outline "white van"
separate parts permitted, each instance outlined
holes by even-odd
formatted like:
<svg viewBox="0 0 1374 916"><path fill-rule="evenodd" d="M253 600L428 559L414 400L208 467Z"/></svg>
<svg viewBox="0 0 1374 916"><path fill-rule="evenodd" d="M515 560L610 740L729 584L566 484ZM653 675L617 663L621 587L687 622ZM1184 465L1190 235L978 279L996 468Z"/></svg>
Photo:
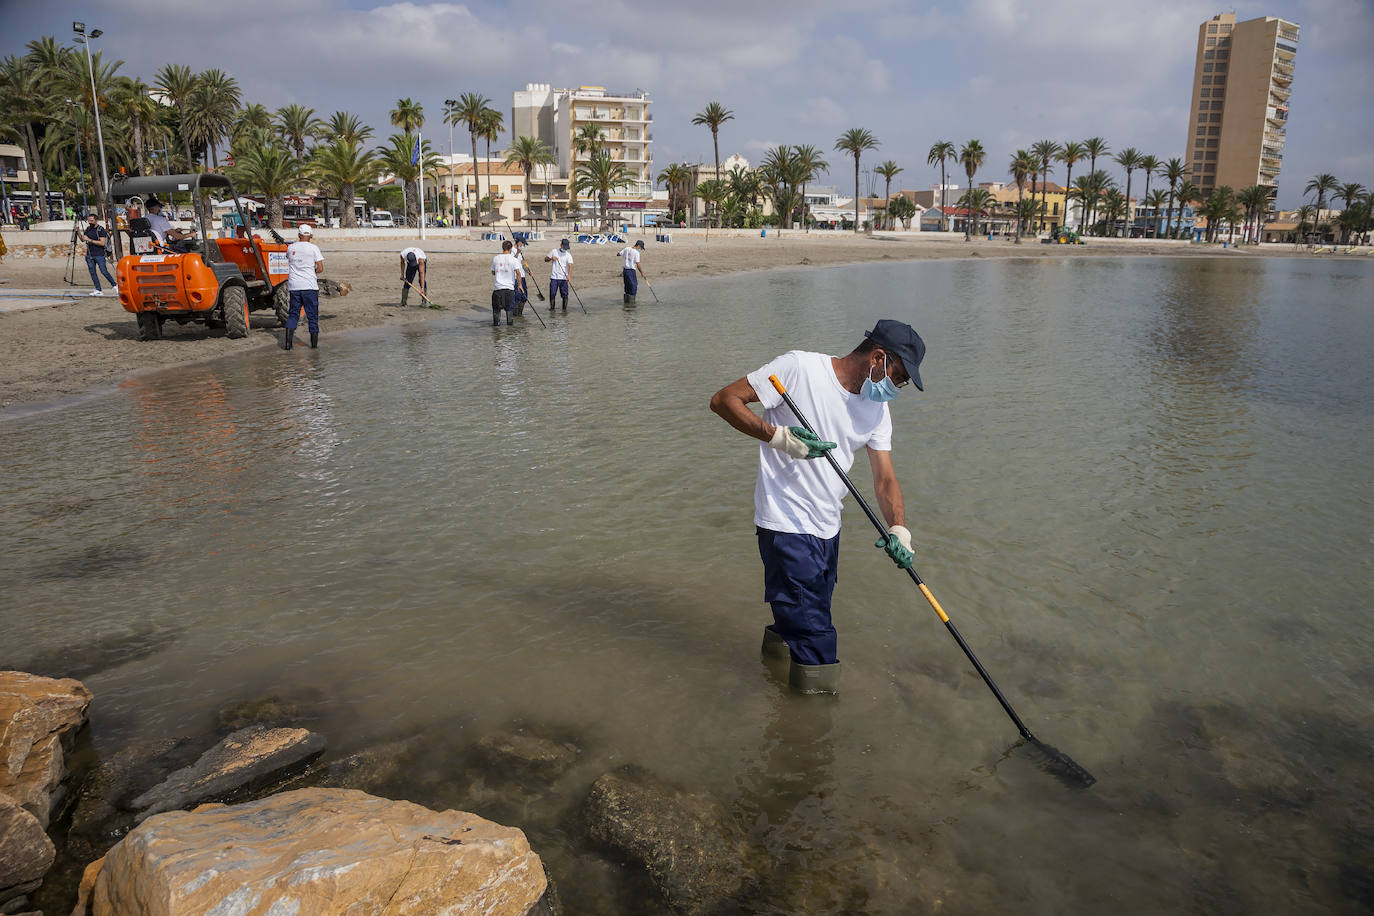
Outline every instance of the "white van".
<svg viewBox="0 0 1374 916"><path fill-rule="evenodd" d="M372 228L394 228L395 224L392 215L388 210L373 209L369 223Z"/></svg>

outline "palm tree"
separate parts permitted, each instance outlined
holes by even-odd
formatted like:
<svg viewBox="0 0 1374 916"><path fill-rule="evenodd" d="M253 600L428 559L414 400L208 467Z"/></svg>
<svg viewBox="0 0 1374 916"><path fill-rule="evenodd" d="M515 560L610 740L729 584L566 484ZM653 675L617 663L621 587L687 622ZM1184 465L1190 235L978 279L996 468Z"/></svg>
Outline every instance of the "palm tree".
<svg viewBox="0 0 1374 916"><path fill-rule="evenodd" d="M1133 147L1126 147L1112 159L1126 171L1126 189L1125 193L1126 207L1125 220L1126 218L1125 237L1130 238L1132 219L1130 200L1131 196L1130 191L1133 170L1142 167L1140 162L1142 154Z"/></svg>
<svg viewBox="0 0 1374 916"><path fill-rule="evenodd" d="M573 185L577 192L592 191L596 192L602 227L606 226L606 214L612 190L631 184L634 180L634 175L628 171L624 165L616 163L608 151L598 151L585 160L579 163L575 172Z"/></svg>
<svg viewBox="0 0 1374 916"><path fill-rule="evenodd" d="M1148 228L1154 231L1154 237L1158 237L1158 214L1163 210L1169 195L1162 189L1157 188L1143 197L1143 205L1151 209L1152 215L1147 224Z"/></svg>
<svg viewBox="0 0 1374 916"><path fill-rule="evenodd" d="M1107 190L1102 198L1102 204L1104 220L1109 227L1115 225L1117 221L1123 218L1128 208L1127 198L1117 188L1113 187Z"/></svg>
<svg viewBox="0 0 1374 916"><path fill-rule="evenodd" d="M704 109L692 118L691 124L708 126L712 132L715 169L714 177L718 180L723 180L720 170L720 161L718 145L718 135L720 126L726 121L734 119L733 112L723 107L720 103L713 101L708 103Z"/></svg>
<svg viewBox="0 0 1374 916"><path fill-rule="evenodd" d="M304 157L306 138L316 136L324 132L325 126L320 120L314 117L316 110L293 103L278 109L276 113L278 130L294 151L298 161Z"/></svg>
<svg viewBox="0 0 1374 916"><path fill-rule="evenodd" d="M415 134L422 128L425 121L423 106L407 97L396 100L396 106L389 111L390 123L406 134Z"/></svg>
<svg viewBox="0 0 1374 916"><path fill-rule="evenodd" d="M1138 166L1142 171L1145 177L1145 188L1142 196L1142 200L1149 197L1150 193L1150 184L1152 175L1161 168L1161 164L1157 158L1152 155L1146 154L1139 157Z"/></svg>
<svg viewBox="0 0 1374 916"><path fill-rule="evenodd" d="M1173 229L1173 203L1176 189L1179 183L1185 179L1188 173L1188 169L1180 158L1176 157L1168 160L1163 166L1163 175L1169 183L1169 192L1170 196L1167 211L1165 233L1166 237L1172 237Z"/></svg>
<svg viewBox="0 0 1374 916"><path fill-rule="evenodd" d="M656 183L662 183L668 192L669 200L668 207L670 220L675 219L678 212L685 209L685 188L691 179L690 169L681 164L674 163L669 165L659 173L656 179Z"/></svg>
<svg viewBox="0 0 1374 916"><path fill-rule="evenodd" d="M959 160L964 167L968 179L969 191L975 190L973 180L975 174L985 161L986 153L978 140L972 139L966 143L959 153ZM980 208L969 208L971 220L966 220L965 229L965 240L970 240L970 221L976 234L977 224L976 210L980 210Z"/></svg>
<svg viewBox="0 0 1374 916"><path fill-rule="evenodd" d="M1242 189L1236 196L1236 202L1243 208L1244 216L1244 225L1247 229L1253 225L1255 231L1253 241L1258 245L1262 218L1270 203L1270 191L1268 187L1256 184Z"/></svg>
<svg viewBox="0 0 1374 916"><path fill-rule="evenodd" d="M267 223L270 228L280 228L283 208L283 198L297 188L303 173L302 166L287 149L274 142L247 149L228 171L240 190L259 192L265 196L267 204Z"/></svg>
<svg viewBox="0 0 1374 916"><path fill-rule="evenodd" d="M1042 140L1032 144L1031 151L1038 159L1040 164L1040 173L1044 180L1041 193L1041 212L1039 229L1044 230L1044 212L1047 208L1047 186L1050 177L1051 161L1057 158L1062 150L1060 144L1052 140Z"/></svg>
<svg viewBox="0 0 1374 916"><path fill-rule="evenodd" d="M709 239L710 220L709 216L713 208L718 211L727 196L727 187L723 181L710 179L699 182L692 195L703 201L707 208L708 215L707 226L707 239Z"/></svg>
<svg viewBox="0 0 1374 916"><path fill-rule="evenodd" d="M1066 166L1066 179L1065 183L1066 195L1066 207L1064 215L1064 223L1067 224L1068 218L1067 205L1068 191L1072 186L1072 172L1074 164L1082 160L1087 154L1084 144L1074 141L1069 141L1064 144L1056 154L1055 158Z"/></svg>
<svg viewBox="0 0 1374 916"><path fill-rule="evenodd" d="M1083 146L1089 157L1090 161L1090 172L1096 172L1096 159L1100 156L1104 156L1111 150L1104 139L1100 137L1093 137L1083 142Z"/></svg>
<svg viewBox="0 0 1374 916"><path fill-rule="evenodd" d="M478 185L478 165L476 139L483 126L484 113L490 106L491 100L477 93L468 92L461 95L456 106L445 116L452 125L465 124L470 133L473 168L473 187ZM479 192L476 203L471 210L474 220L479 216L481 196Z"/></svg>
<svg viewBox="0 0 1374 916"><path fill-rule="evenodd" d="M887 220L889 230L893 228L891 214L886 211L886 207L891 203L890 186L892 178L904 170L893 160L886 160L873 170L885 178L885 216Z"/></svg>
<svg viewBox="0 0 1374 916"><path fill-rule="evenodd" d="M1323 205L1327 195L1338 190L1340 186L1339 180L1333 175L1329 173L1320 173L1309 180L1304 189L1304 194L1316 192L1316 208L1317 212L1314 218L1314 223L1319 225L1322 215Z"/></svg>
<svg viewBox="0 0 1374 916"><path fill-rule="evenodd" d="M1336 191L1334 196L1342 199L1344 203L1343 210L1349 210L1360 201L1366 190L1362 184L1355 182L1343 183ZM1348 241L1353 222L1360 222L1348 220L1342 222L1342 242Z"/></svg>
<svg viewBox="0 0 1374 916"><path fill-rule="evenodd" d="M151 134L157 131L160 108L159 104L149 95L150 87L140 79L125 79L116 89L113 101L115 112L132 130L136 172L141 176L148 173L145 163L145 149Z"/></svg>
<svg viewBox="0 0 1374 916"><path fill-rule="evenodd" d="M236 114L230 128L230 148L244 135L256 135L273 129L272 115L268 111L265 106L259 103L249 103L240 109Z"/></svg>
<svg viewBox="0 0 1374 916"><path fill-rule="evenodd" d="M760 167L763 182L767 184L782 229L791 228L792 214L798 203L797 189L806 179L806 169L799 159L795 149L786 145L779 145L768 150Z"/></svg>
<svg viewBox="0 0 1374 916"><path fill-rule="evenodd" d="M1179 213L1190 204L1199 201L1201 197L1199 188L1191 182L1186 179L1179 184L1176 198ZM1175 233L1182 227L1175 225Z"/></svg>
<svg viewBox="0 0 1374 916"><path fill-rule="evenodd" d="M154 85L176 109L188 168L194 168L194 160L192 156L190 143L191 133L187 118L187 106L198 79L188 66L171 64L166 64L156 73Z"/></svg>
<svg viewBox="0 0 1374 916"><path fill-rule="evenodd" d="M989 208L993 199L992 193L986 189L969 187L955 204L964 208L966 213L965 237L969 239L969 223L976 220L983 210Z"/></svg>
<svg viewBox="0 0 1374 916"><path fill-rule="evenodd" d="M536 166L553 164L554 160L551 149L540 139L521 135L511 145L504 160L506 165L520 167L524 174L525 200L527 224L533 226L530 200L530 185L532 173Z"/></svg>
<svg viewBox="0 0 1374 916"><path fill-rule="evenodd" d="M1009 170L1017 187L1018 195L1016 210L1017 219L1015 243L1020 244L1022 240L1022 219L1025 184L1028 176L1045 160L1045 156L1039 151L1020 149L1013 156L1009 164ZM1034 203L1033 195L1030 202Z"/></svg>
<svg viewBox="0 0 1374 916"><path fill-rule="evenodd" d="M853 156L855 165L855 219L854 232L859 232L859 169L861 152L868 149L876 149L880 144L870 131L860 128L851 128L837 139L834 146L835 151L847 153Z"/></svg>
<svg viewBox="0 0 1374 916"><path fill-rule="evenodd" d="M421 175L436 170L440 164L428 141L421 142L419 163L413 162L417 137L409 133L396 133L389 136L388 143L383 145L378 152L379 165L382 170L395 176L402 186L406 218L409 225L418 225L420 203L418 195L418 183ZM413 193L406 193L405 188L411 188Z"/></svg>
<svg viewBox="0 0 1374 916"><path fill-rule="evenodd" d="M220 138L228 134L240 105L240 91L237 81L222 70L212 68L199 74L188 103L188 117L191 122L193 134L209 147L214 168L219 169L217 152Z"/></svg>
<svg viewBox="0 0 1374 916"><path fill-rule="evenodd" d="M47 83L43 73L29 64L25 59L9 55L0 65L0 124L7 124L10 131L21 139L25 152L25 158L33 172L34 181L31 186L37 200L47 187L47 180L39 147L39 136L51 106Z"/></svg>
<svg viewBox="0 0 1374 916"><path fill-rule="evenodd" d="M801 215L805 230L809 232L809 221L806 200L806 188L809 183L819 177L821 173L828 170L829 164L823 157L823 153L816 146L804 144L793 147L800 181L800 198L799 203Z"/></svg>
<svg viewBox="0 0 1374 916"><path fill-rule="evenodd" d="M486 141L487 161L487 186L488 197L492 210L499 209L494 198L490 196L493 192L491 170L492 166L491 145L494 141L498 140L504 127L503 115L499 110L489 107L484 111L479 128L479 136Z"/></svg>
<svg viewBox="0 0 1374 916"><path fill-rule="evenodd" d="M377 164L375 153L363 150L360 142L340 137L313 150L308 166L310 175L324 187L335 192L340 200L340 227L347 228L356 228L355 200L358 189L371 183L376 178Z"/></svg>
<svg viewBox="0 0 1374 916"><path fill-rule="evenodd" d="M1296 229L1298 242L1301 243L1305 240L1308 227L1308 221L1311 220L1315 229L1317 209L1313 204L1306 204L1299 207L1297 211L1298 224Z"/></svg>
<svg viewBox="0 0 1374 916"><path fill-rule="evenodd" d="M947 185L946 176L946 160L955 160L957 153L955 144L949 141L938 141L929 148L927 160L928 165L934 165L938 161L941 172L941 213L946 221L946 231L950 231L951 222L947 210L946 189Z"/></svg>
<svg viewBox="0 0 1374 916"><path fill-rule="evenodd" d="M910 199L900 194L890 203L890 212L893 217L901 221L905 229L910 229L910 221L916 214L916 204Z"/></svg>
<svg viewBox="0 0 1374 916"><path fill-rule="evenodd" d="M1230 223L1232 236L1234 232L1234 223L1241 217L1235 193L1231 187L1223 185L1217 188L1209 195L1204 203L1203 212L1208 221L1207 238L1209 242L1215 242L1217 232L1223 223Z"/></svg>
<svg viewBox="0 0 1374 916"><path fill-rule="evenodd" d="M324 125L321 129L322 134L332 140L341 140L348 142L365 143L373 134L372 128L361 123L357 116L349 112L343 111L336 111Z"/></svg>

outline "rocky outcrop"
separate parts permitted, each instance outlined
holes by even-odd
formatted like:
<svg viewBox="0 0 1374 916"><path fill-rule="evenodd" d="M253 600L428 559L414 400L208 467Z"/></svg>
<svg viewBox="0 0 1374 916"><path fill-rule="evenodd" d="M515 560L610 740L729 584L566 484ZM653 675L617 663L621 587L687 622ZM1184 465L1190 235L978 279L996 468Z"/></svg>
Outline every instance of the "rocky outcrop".
<svg viewBox="0 0 1374 916"><path fill-rule="evenodd" d="M163 813L149 818L87 870L75 916L119 916L148 911L173 916L214 913L365 913L380 916L438 912L524 915L536 907L547 887L543 867L522 832L461 811L436 812L408 802L391 801L346 789L302 789L235 806L207 805L190 812Z"/></svg>
<svg viewBox="0 0 1374 916"><path fill-rule="evenodd" d="M48 678L16 671L0 671L0 790L33 815L44 829L67 795L61 785L66 775L65 755L86 717L86 710L92 698L91 692L77 680Z"/></svg>
<svg viewBox="0 0 1374 916"><path fill-rule="evenodd" d="M206 752L192 765L172 773L166 780L134 799L130 805L139 812L140 820L158 813L188 807L204 801L228 798L238 792L249 791L304 765L325 751L326 742L323 736L298 728L271 728L252 726L235 732Z"/></svg>
<svg viewBox="0 0 1374 916"><path fill-rule="evenodd" d="M687 792L663 783L639 767L625 767L600 777L593 785L582 809L588 835L594 842L643 867L669 905L678 912L692 914L715 913L744 891L751 879L750 863L756 858L741 830L720 802L708 795Z"/></svg>
<svg viewBox="0 0 1374 916"><path fill-rule="evenodd" d="M9 905L37 889L55 859L55 848L39 821L29 812L8 796L0 794L0 912L11 912Z"/></svg>

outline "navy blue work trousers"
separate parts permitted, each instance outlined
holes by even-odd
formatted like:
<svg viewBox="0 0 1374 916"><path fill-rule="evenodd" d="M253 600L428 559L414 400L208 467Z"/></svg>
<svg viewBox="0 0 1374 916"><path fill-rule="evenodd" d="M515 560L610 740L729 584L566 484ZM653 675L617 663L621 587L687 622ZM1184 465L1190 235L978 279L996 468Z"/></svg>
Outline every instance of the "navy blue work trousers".
<svg viewBox="0 0 1374 916"><path fill-rule="evenodd" d="M289 290L289 310L286 326L288 333L294 332L298 325L302 308L304 309L309 332L313 334L319 334L318 316L319 318L318 290Z"/></svg>
<svg viewBox="0 0 1374 916"><path fill-rule="evenodd" d="M829 540L810 535L778 532L756 527L760 554L764 567L765 600L771 604L774 618L772 628L788 643L793 661L806 666L837 663L837 634L831 619L831 600L837 577L839 534Z"/></svg>
<svg viewBox="0 0 1374 916"><path fill-rule="evenodd" d="M637 295L637 288L638 282L636 269L623 269L623 273L624 293L632 297Z"/></svg>
<svg viewBox="0 0 1374 916"><path fill-rule="evenodd" d="M555 298L561 292L564 307L566 307L569 294L569 282L565 279L553 279L551 278L549 282L549 295L550 307L552 307Z"/></svg>

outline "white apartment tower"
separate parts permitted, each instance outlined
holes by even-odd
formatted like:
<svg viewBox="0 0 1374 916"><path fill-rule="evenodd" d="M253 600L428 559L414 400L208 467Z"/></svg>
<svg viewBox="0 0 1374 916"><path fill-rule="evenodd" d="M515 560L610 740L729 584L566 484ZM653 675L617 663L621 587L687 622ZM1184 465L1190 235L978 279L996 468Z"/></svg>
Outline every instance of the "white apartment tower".
<svg viewBox="0 0 1374 916"><path fill-rule="evenodd" d="M553 152L559 178L566 180L572 176L580 156L574 142L584 125L596 124L601 130L603 149L635 176L635 182L617 192L617 197L647 200L653 193L651 100L646 92L614 93L602 87L585 86L574 89L557 89L548 84L528 83L524 90L513 92L512 137L531 136L543 140Z"/></svg>

